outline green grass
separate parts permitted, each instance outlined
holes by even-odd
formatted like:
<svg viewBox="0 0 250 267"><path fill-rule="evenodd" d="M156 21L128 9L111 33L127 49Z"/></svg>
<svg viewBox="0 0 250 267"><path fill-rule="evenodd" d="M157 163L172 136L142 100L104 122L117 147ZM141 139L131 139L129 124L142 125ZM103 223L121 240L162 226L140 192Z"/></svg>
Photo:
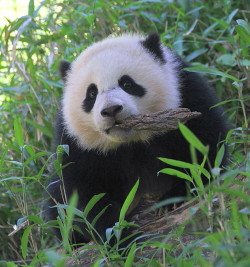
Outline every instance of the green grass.
<svg viewBox="0 0 250 267"><path fill-rule="evenodd" d="M197 185L199 198L203 200L198 208L192 211L191 221L195 221L197 213L201 214L208 223L208 227L201 228L192 233L194 240L188 244L183 243L187 231L183 225L175 228L163 244L152 240L148 242L161 254L155 258L151 256L135 256L134 252L143 250L147 243L139 241L127 249L127 257L115 248L107 251L108 243L96 247L99 251L95 266L178 266L250 266L250 202L249 198L250 176L250 136L249 132L250 108L250 58L249 54L250 38L250 1L217 0L213 1L156 1L106 1L102 0L88 1L78 1L68 0L35 2L30 0L26 14L14 20L10 18L1 28L0 79L0 200L0 266L63 266L70 256L76 257L67 239L72 220L68 217L60 224L65 236L63 244L57 244L52 233L42 219L41 207L48 177L48 169L52 161L51 148L53 132L53 124L63 88L57 69L62 58L71 61L90 44L110 35L129 31L149 33L158 32L163 43L171 48L193 65L192 71L197 71L205 74L221 99L224 109L232 124L232 129L225 140L231 153L230 165L225 173L221 175L218 166L223 150L218 154L217 163L212 165L212 175L216 178L209 188L203 188L198 175L203 169L194 165L193 174L190 178ZM206 157L206 148L191 137L190 142L203 151ZM28 223L9 238L14 225L21 226L28 219ZM234 179L239 174L245 175L245 180L241 181ZM125 207L120 216L120 222L124 220ZM73 213L75 199L69 207ZM58 165L60 170L60 151L58 151ZM62 146L63 151L67 153L67 148Z"/></svg>

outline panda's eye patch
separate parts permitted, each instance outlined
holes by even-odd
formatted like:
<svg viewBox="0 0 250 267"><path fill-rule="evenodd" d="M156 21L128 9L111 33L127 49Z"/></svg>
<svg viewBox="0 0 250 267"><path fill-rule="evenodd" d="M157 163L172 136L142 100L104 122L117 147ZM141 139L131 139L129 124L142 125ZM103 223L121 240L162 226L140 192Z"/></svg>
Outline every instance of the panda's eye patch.
<svg viewBox="0 0 250 267"><path fill-rule="evenodd" d="M98 89L96 85L94 84L90 84L87 89L86 96L86 97L83 102L83 108L85 112L89 113L92 109L95 103L96 98L98 93Z"/></svg>
<svg viewBox="0 0 250 267"><path fill-rule="evenodd" d="M140 85L135 82L129 75L123 75L118 81L119 86L126 92L129 94L140 97L144 96L146 92L145 88L144 88Z"/></svg>

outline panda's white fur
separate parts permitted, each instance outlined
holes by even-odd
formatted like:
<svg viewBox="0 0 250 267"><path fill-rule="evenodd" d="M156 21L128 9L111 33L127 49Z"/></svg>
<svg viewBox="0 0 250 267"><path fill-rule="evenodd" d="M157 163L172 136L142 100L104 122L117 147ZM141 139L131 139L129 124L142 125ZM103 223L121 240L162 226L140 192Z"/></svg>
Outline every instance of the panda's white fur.
<svg viewBox="0 0 250 267"><path fill-rule="evenodd" d="M81 53L71 65L71 69L67 75L67 81L64 93L62 106L65 125L69 135L76 139L79 145L83 148L88 150L95 149L101 152L105 152L111 149L115 149L122 142L139 141L148 141L153 134L149 132L143 131L134 132L117 128L112 129L108 135L104 130L112 126L113 122L113 118L105 118L101 116L101 110L106 107L118 104L123 106L123 110L118 115L118 120L122 120L131 115L144 114L170 109L178 108L180 105L180 94L178 89L179 85L176 70L178 64L173 53L167 47L162 47L164 52L165 64L161 64L139 43L146 38L142 35L130 34L125 34L115 38L110 37L94 44ZM141 97L136 97L128 94L121 89L118 85L118 79L125 74L130 76L147 90L145 96ZM85 97L87 88L90 83L96 84L98 89L98 93L93 110L89 113L83 112L82 103Z"/></svg>

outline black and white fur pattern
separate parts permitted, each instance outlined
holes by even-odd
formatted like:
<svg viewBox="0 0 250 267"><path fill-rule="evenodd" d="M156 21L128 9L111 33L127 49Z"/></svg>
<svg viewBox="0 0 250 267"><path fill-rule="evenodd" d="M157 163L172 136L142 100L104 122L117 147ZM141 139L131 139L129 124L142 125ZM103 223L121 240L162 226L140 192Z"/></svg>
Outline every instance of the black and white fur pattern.
<svg viewBox="0 0 250 267"><path fill-rule="evenodd" d="M62 179L68 200L75 189L79 196L78 208L82 210L94 194L107 193L88 215L90 223L104 207L108 206L107 210L96 223L95 228L104 239L106 230L118 221L120 209L128 193L139 177L140 183L134 207L144 193L152 193L162 199L186 194L186 185L184 181L178 178L161 174L157 177L157 172L167 166L156 158L159 157L177 159L182 161L191 162L188 144L178 130L157 134L147 131L123 130L115 126L122 120L131 115L151 113L181 107L188 108L192 111L198 111L202 113L202 117L191 120L186 124L198 137L204 144L209 145L209 160L213 164L217 150L217 143L225 138L226 130L225 120L219 108L211 108L217 101L214 92L202 77L197 74L182 70L188 65L167 48L161 45L157 34L152 34L147 37L133 34L126 34L119 37L106 39L91 46L81 53L77 59L71 64L64 61L61 65L61 74L66 83L60 112L58 116L56 130L56 145L65 144L69 145L69 155L64 154L63 165L70 163L62 172ZM55 174L48 187L49 194L55 199L50 199L46 204L45 212L48 220L55 219L58 215L56 209L51 207L55 205L54 200L62 204L65 198L61 196L62 182ZM90 238L83 224L78 223L84 234L74 233L75 242L88 242Z"/></svg>

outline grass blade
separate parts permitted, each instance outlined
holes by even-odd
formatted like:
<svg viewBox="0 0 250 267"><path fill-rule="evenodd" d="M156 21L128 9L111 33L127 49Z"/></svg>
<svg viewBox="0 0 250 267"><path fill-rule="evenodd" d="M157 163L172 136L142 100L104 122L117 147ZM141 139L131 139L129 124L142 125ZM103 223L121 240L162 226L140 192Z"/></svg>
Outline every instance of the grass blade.
<svg viewBox="0 0 250 267"><path fill-rule="evenodd" d="M139 184L139 178L136 183L133 187L129 194L128 195L121 209L119 218L119 222L123 221L125 217L126 213L134 198L138 188Z"/></svg>

